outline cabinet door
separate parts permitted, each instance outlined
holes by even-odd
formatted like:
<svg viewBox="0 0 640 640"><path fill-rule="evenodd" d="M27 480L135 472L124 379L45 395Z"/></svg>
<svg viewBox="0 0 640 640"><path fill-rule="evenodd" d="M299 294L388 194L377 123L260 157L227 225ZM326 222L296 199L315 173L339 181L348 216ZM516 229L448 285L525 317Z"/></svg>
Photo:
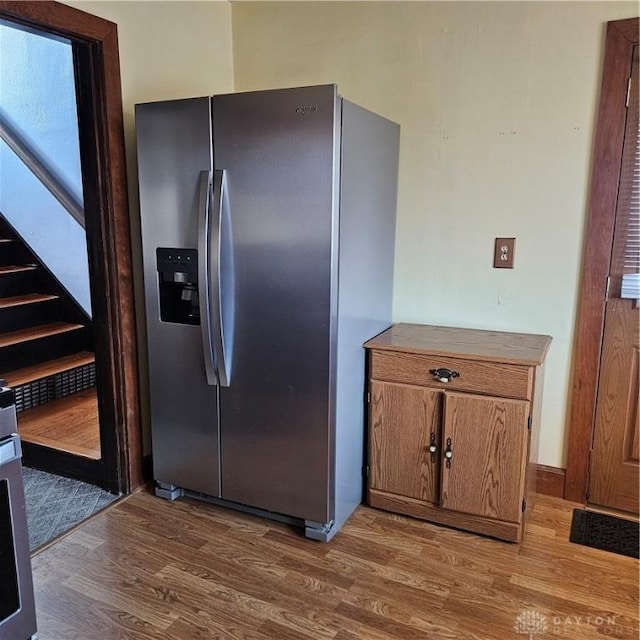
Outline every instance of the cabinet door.
<svg viewBox="0 0 640 640"><path fill-rule="evenodd" d="M446 392L445 396L444 425L442 440L443 453L441 506L451 510L513 522L521 522L527 452L529 402ZM451 450L450 466L446 461L446 448Z"/></svg>
<svg viewBox="0 0 640 640"><path fill-rule="evenodd" d="M441 392L414 386L372 381L371 388L370 428L370 487L381 491L437 503L439 486L438 480L440 452L440 432L442 396ZM429 450L432 436L439 450L433 455Z"/></svg>

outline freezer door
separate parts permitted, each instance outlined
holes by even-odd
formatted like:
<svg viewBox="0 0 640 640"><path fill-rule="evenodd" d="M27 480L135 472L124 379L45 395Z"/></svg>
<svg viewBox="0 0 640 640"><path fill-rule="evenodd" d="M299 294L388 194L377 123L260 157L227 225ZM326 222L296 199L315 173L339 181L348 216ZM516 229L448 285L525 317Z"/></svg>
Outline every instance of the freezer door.
<svg viewBox="0 0 640 640"><path fill-rule="evenodd" d="M209 382L213 382L210 347L208 353L202 346L207 343L200 304L206 268L202 263L203 253L199 244L199 229L206 221L201 208L210 207L209 186L211 174L211 98L192 99L144 104L136 106L136 125L147 328L154 479L160 482L219 497L219 443L217 387L208 384L207 373L209 368Z"/></svg>
<svg viewBox="0 0 640 640"><path fill-rule="evenodd" d="M332 454L334 296L335 274L333 238L337 230L338 101L334 85L318 87L217 96L213 99L214 167L225 171L231 258L224 261L233 265L234 276L233 295L235 306L233 317L233 347L230 356L231 374L229 387L220 387L222 489L223 499L324 524L333 518Z"/></svg>

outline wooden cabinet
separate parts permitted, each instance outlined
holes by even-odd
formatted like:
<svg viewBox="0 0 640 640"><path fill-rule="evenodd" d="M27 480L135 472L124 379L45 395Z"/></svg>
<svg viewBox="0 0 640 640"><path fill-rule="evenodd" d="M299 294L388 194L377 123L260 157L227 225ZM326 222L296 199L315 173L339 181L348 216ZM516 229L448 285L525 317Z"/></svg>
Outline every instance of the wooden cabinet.
<svg viewBox="0 0 640 640"><path fill-rule="evenodd" d="M546 336L403 324L398 324L368 342L370 381L368 499L373 506L513 541L521 540L528 494L534 491L544 359L552 338Z"/></svg>

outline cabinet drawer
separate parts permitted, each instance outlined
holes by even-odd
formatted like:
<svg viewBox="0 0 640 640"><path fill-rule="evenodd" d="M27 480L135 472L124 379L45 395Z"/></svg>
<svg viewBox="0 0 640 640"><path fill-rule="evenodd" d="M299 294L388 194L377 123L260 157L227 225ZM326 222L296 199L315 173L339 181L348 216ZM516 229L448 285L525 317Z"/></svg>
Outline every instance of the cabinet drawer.
<svg viewBox="0 0 640 640"><path fill-rule="evenodd" d="M532 367L427 355L388 351L371 350L371 377L378 380L453 390L469 391L497 396L526 399L531 399L533 375ZM443 368L458 372L459 377L453 378L448 383L439 382L429 370Z"/></svg>

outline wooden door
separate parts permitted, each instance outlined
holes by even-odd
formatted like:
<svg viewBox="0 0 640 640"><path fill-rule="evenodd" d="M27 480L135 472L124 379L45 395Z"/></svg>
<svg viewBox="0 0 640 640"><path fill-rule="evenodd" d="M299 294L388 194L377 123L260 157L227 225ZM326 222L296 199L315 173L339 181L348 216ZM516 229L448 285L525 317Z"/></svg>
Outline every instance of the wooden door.
<svg viewBox="0 0 640 640"><path fill-rule="evenodd" d="M628 108L619 185L610 273L609 294L606 304L603 343L601 356L589 484L588 503L638 513L639 491L639 442L640 420L638 408L640 344L640 317L639 300L621 298L622 276L640 272L640 146L638 45L634 52Z"/></svg>
<svg viewBox="0 0 640 640"><path fill-rule="evenodd" d="M450 448L451 456L449 466L443 456L441 506L451 510L513 522L521 522L527 454L529 403L524 401L446 392L445 397L443 440L444 453Z"/></svg>
<svg viewBox="0 0 640 640"><path fill-rule="evenodd" d="M437 502L439 485L438 478L440 450L439 452L442 396L441 392L421 387L373 381L371 386L370 429L369 455L370 463L370 487L377 490L431 502ZM429 449L432 438L439 451L432 454Z"/></svg>

